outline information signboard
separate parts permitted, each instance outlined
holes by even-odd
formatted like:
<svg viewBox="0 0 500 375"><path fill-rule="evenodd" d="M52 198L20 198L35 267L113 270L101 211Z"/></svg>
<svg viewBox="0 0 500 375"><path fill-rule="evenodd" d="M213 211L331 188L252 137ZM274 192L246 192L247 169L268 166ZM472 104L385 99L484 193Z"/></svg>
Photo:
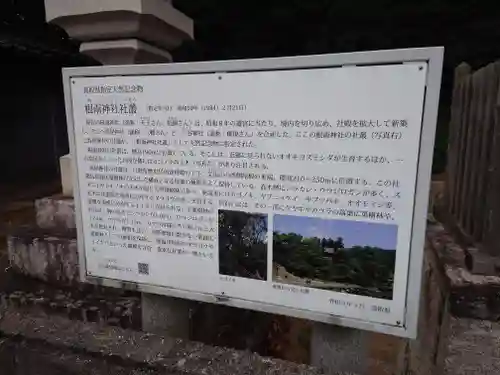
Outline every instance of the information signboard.
<svg viewBox="0 0 500 375"><path fill-rule="evenodd" d="M417 49L256 60L64 69L64 78L71 151L73 155L80 259L83 279L120 287L128 284L144 291L284 314L404 336L415 336L421 275L428 195L443 53L441 48Z"/></svg>

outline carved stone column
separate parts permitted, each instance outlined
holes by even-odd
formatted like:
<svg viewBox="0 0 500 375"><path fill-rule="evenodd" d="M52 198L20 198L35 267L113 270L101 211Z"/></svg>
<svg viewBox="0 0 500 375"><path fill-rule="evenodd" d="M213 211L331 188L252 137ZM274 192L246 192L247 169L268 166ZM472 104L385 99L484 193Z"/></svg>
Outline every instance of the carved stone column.
<svg viewBox="0 0 500 375"><path fill-rule="evenodd" d="M171 51L193 37L193 20L174 8L170 0L45 0L46 20L61 27L73 38L81 41L80 52L89 55L105 65L114 65L156 63L167 63L172 61ZM193 304L189 301L147 294L142 294L142 330L173 336L187 338L189 334L190 318ZM64 196L73 197L73 183L71 155L65 155L60 158L62 191ZM58 210L51 210L50 215L57 216ZM77 251L75 245L72 249L74 255ZM50 197L49 202L56 198Z"/></svg>
<svg viewBox="0 0 500 375"><path fill-rule="evenodd" d="M184 41L193 38L193 21L173 7L170 1L160 0L76 0L72 1L64 0L45 0L46 14L47 21L56 24L61 27L73 38L81 41L81 52L89 55L106 65L115 64L153 63L173 61L169 52L176 48Z"/></svg>
<svg viewBox="0 0 500 375"><path fill-rule="evenodd" d="M45 0L46 16L47 22L56 24L64 29L69 36L82 42L80 48L81 52L91 56L105 65L116 65L172 62L172 57L170 52L185 41L193 38L193 20L174 8L170 0ZM73 190L71 164L71 155L65 155L60 159L62 188L64 196L73 196Z"/></svg>

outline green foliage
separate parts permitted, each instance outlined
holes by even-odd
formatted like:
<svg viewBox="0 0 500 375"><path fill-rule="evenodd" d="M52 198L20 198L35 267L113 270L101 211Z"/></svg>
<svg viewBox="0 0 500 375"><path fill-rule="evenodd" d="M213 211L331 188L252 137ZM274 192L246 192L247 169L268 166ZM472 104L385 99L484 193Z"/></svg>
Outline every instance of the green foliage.
<svg viewBox="0 0 500 375"><path fill-rule="evenodd" d="M255 214L237 211L219 210L219 273L225 275L237 276L258 279L266 279L267 275L267 216L262 214Z"/></svg>
<svg viewBox="0 0 500 375"><path fill-rule="evenodd" d="M371 294L379 292L380 296L391 299L395 261L395 250L367 246L361 247L344 248L343 238L332 239L306 238L294 233L285 234L275 232L273 236L273 262L285 267L287 271L298 277L310 279L318 279L324 281L358 285L362 287L371 289ZM333 253L326 253L325 249L333 249ZM356 291L358 295L361 291Z"/></svg>

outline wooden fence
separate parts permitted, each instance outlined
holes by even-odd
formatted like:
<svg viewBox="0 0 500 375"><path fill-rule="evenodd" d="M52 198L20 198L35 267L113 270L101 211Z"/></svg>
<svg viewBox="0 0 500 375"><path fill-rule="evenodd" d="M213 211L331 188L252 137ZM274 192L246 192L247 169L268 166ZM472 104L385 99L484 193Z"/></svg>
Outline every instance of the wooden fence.
<svg viewBox="0 0 500 375"><path fill-rule="evenodd" d="M448 153L446 201L450 218L467 238L492 255L500 255L500 89L500 61L498 61L472 73L470 66L464 63L456 68L452 102Z"/></svg>

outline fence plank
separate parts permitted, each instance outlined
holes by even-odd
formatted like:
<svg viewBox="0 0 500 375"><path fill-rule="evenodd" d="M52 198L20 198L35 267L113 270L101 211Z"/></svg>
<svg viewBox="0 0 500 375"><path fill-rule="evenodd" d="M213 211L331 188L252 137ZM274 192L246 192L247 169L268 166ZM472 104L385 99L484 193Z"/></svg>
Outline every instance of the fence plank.
<svg viewBox="0 0 500 375"><path fill-rule="evenodd" d="M463 105L464 82L464 78L469 75L471 69L469 65L465 63L461 63L455 70L453 92L449 130L449 141L447 155L448 164L446 169L446 176L447 180L446 187L446 200L447 208L450 213L454 210L453 204L454 200L457 174L457 170L459 137L461 129L461 109Z"/></svg>
<svg viewBox="0 0 500 375"><path fill-rule="evenodd" d="M446 190L448 209L453 226L461 230L465 237L477 243L483 251L487 251L493 255L500 256L500 60L460 80L456 79L453 94L448 155L448 186Z"/></svg>
<svg viewBox="0 0 500 375"><path fill-rule="evenodd" d="M456 140L455 144L456 150L455 157L456 155L453 188L453 199L451 203L451 212L453 215L457 215L458 209L457 204L458 200L457 198L459 190L459 185L461 169L460 167L461 157L460 147L461 147L463 140L464 124L463 117L467 94L467 79L465 78L460 85L459 101L460 107L457 111L457 119Z"/></svg>
<svg viewBox="0 0 500 375"><path fill-rule="evenodd" d="M487 66L486 71L486 82L484 88L483 106L482 131L479 149L479 159L476 165L478 171L477 176L473 181L475 185L475 190L472 198L475 204L474 211L471 216L473 221L473 230L472 235L474 239L480 243L485 240L485 235L484 230L487 218L487 195L490 176L489 167L489 162L491 157L492 145L492 138L494 127L494 114L498 92L499 76L497 70L500 66L496 63Z"/></svg>
<svg viewBox="0 0 500 375"><path fill-rule="evenodd" d="M469 165L469 178L467 179L468 187L468 192L466 198L466 203L464 214L464 226L469 234L477 241L481 239L474 237L475 229L477 226L475 221L478 202L477 198L478 184L484 180L485 176L483 165L480 164L482 139L485 129L484 117L487 110L485 107L486 95L485 95L489 77L488 75L489 71L488 66L475 72L473 77L475 96L473 103L474 107L474 111L472 111L471 132L469 136L470 146L467 150Z"/></svg>
<svg viewBox="0 0 500 375"><path fill-rule="evenodd" d="M461 163L463 155L461 148L463 148L463 141L464 133L466 124L464 120L464 108L466 107L467 93L468 88L467 79L464 79L461 84L460 101L460 107L458 111L457 117L456 152L456 161L455 178L453 184L454 188L453 203L452 207L454 215L458 213L458 203L459 185L461 177Z"/></svg>
<svg viewBox="0 0 500 375"><path fill-rule="evenodd" d="M469 76L464 79L463 85L464 85L463 91L464 89L463 105L461 110L460 129L457 159L457 176L455 189L454 206L455 209L453 213L458 222L457 223L460 227L462 226L460 220L462 209L461 200L463 189L464 171L466 155L465 156L465 151L469 126L469 117L472 94L472 76Z"/></svg>
<svg viewBox="0 0 500 375"><path fill-rule="evenodd" d="M470 234L470 228L468 225L468 217L472 203L470 195L471 193L471 181L474 158L474 152L473 148L475 139L475 135L477 132L475 121L479 106L480 78L479 72L477 72L471 76L471 95L469 112L467 121L466 137L466 141L464 150L465 156L462 180L462 189L460 197L460 202L461 208L459 217L460 227L468 234Z"/></svg>
<svg viewBox="0 0 500 375"><path fill-rule="evenodd" d="M494 128L492 136L492 151L490 161L490 173L491 183L489 184L488 201L488 234L486 242L487 249L491 254L500 255L500 86L498 89L497 100L495 110Z"/></svg>

